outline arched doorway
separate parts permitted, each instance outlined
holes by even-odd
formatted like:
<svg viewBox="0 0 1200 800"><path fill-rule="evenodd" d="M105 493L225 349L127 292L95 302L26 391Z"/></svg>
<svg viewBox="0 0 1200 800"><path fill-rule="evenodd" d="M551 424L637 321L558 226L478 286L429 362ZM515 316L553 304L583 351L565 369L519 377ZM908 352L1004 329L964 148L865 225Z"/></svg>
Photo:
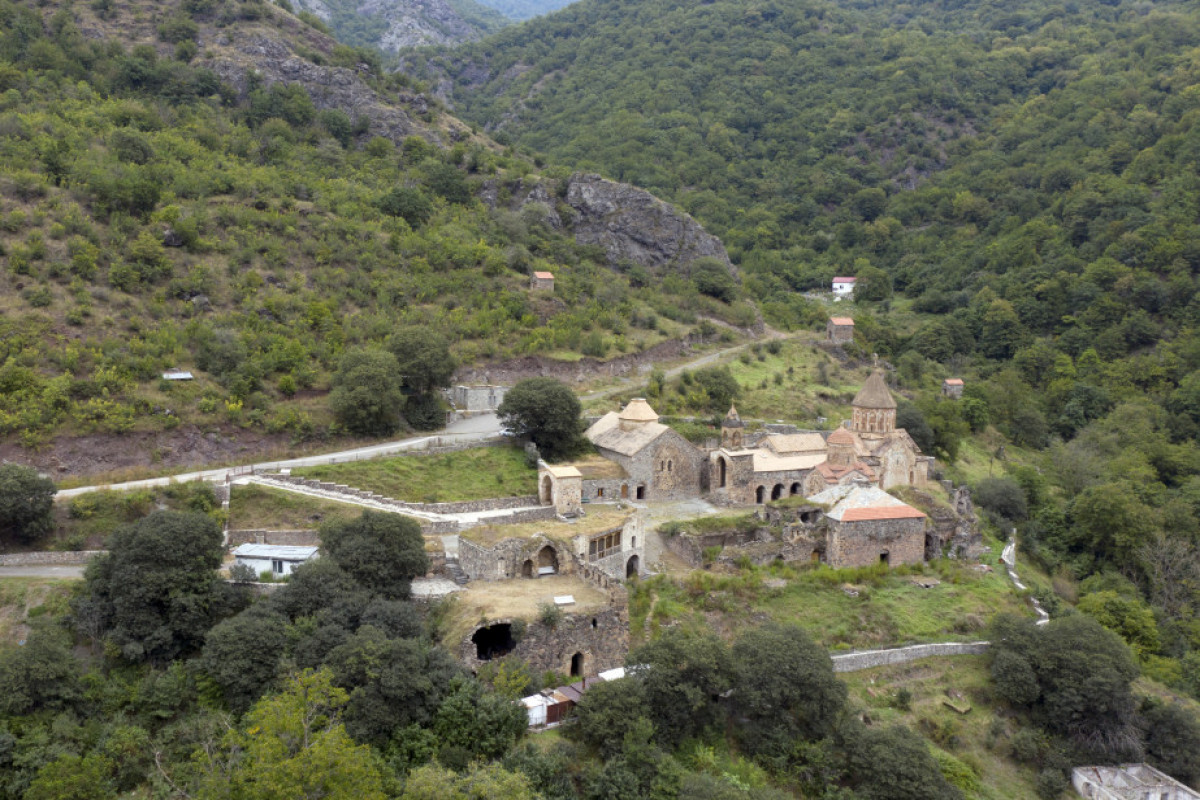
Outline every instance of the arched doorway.
<svg viewBox="0 0 1200 800"><path fill-rule="evenodd" d="M576 652L571 658L569 675L572 677L583 677L585 674L584 670L585 666L586 656L580 652Z"/></svg>
<svg viewBox="0 0 1200 800"><path fill-rule="evenodd" d="M801 484L798 482L796 482L791 485L790 492L791 496L797 495L801 493Z"/></svg>
<svg viewBox="0 0 1200 800"><path fill-rule="evenodd" d="M727 481L727 461L722 457L718 457L717 461L718 467L719 479L718 488L725 488Z"/></svg>
<svg viewBox="0 0 1200 800"><path fill-rule="evenodd" d="M784 488L782 484L777 484L772 488L771 499L773 500L777 500L781 498L783 493Z"/></svg>
<svg viewBox="0 0 1200 800"><path fill-rule="evenodd" d="M523 564L522 569L522 577L527 578L534 578L534 563L531 559L527 559Z"/></svg>
<svg viewBox="0 0 1200 800"><path fill-rule="evenodd" d="M538 552L537 559L538 575L556 574L558 572L559 564L556 552L552 546L547 545Z"/></svg>
<svg viewBox="0 0 1200 800"><path fill-rule="evenodd" d="M543 505L552 505L552 477L548 474L543 476L540 486L539 497L539 502Z"/></svg>
<svg viewBox="0 0 1200 800"><path fill-rule="evenodd" d="M626 578L628 579L636 577L639 575L639 558L636 554L630 557L627 563L626 570Z"/></svg>
<svg viewBox="0 0 1200 800"><path fill-rule="evenodd" d="M755 497L756 495L756 503L761 504L764 502L765 488L764 486L759 486L756 490Z"/></svg>

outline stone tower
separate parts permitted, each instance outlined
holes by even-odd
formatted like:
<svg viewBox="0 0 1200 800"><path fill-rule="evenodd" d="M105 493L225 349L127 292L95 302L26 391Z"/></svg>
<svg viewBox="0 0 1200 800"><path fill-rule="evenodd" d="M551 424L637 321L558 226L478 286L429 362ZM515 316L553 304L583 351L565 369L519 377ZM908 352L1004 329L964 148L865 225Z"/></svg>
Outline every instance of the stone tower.
<svg viewBox="0 0 1200 800"><path fill-rule="evenodd" d="M887 434L894 431L897 405L886 385L881 370L876 369L869 377L853 401L851 427L854 432L862 434Z"/></svg>
<svg viewBox="0 0 1200 800"><path fill-rule="evenodd" d="M844 467L850 467L857 461L854 436L845 427L840 427L827 437L827 461L831 466Z"/></svg>
<svg viewBox="0 0 1200 800"><path fill-rule="evenodd" d="M721 433L722 447L728 450L738 450L743 448L743 440L744 424L740 419L735 407L731 405L731 408L722 422Z"/></svg>

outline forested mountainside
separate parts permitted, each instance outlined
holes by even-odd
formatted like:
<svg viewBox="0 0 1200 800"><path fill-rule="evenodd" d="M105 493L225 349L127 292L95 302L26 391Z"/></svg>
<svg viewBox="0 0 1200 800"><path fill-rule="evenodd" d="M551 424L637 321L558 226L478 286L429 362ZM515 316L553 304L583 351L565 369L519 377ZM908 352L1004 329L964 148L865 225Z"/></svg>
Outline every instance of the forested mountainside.
<svg viewBox="0 0 1200 800"><path fill-rule="evenodd" d="M505 26L509 19L498 11L470 0L297 0L294 7L298 11L310 13L327 25L331 33L343 44L375 48L386 54L393 54L402 47L425 45L451 45L480 38Z"/></svg>
<svg viewBox="0 0 1200 800"><path fill-rule="evenodd" d="M401 75L385 76L370 52L346 47L277 7L257 2L190 2L176 4L115 2L68 6L3 4L0 8L0 128L0 179L3 183L0 240L7 268L0 275L0 434L33 447L61 433L76 435L171 429L185 422L304 438L329 432L325 392L345 350L383 343L400 329L417 329L449 345L458 361L553 352L604 356L688 334L700 313L752 324L754 309L704 297L685 278L644 299L629 291L632 277L611 268L605 246L621 233L592 231L581 246L559 216L585 228L590 214L568 208L568 174L540 175L530 161L507 155L441 111ZM529 273L537 268L558 275L557 294L529 292ZM159 376L173 365L195 373L197 381L170 385ZM643 192L591 181L589 185L641 203ZM408 414L419 425L441 418L435 402ZM698 226L660 204L690 234L705 240Z"/></svg>
<svg viewBox="0 0 1200 800"><path fill-rule="evenodd" d="M506 141L652 189L682 206L722 237L768 322L786 326L808 311L800 292L826 286L833 275L858 275L858 345L893 361L900 384L917 403L901 414L906 428L955 475L959 444L973 432L992 460L981 495L1004 526L1019 527L1023 546L1066 582L1050 600L1075 603L1077 578L1113 627L1156 619L1143 668L1199 692L1200 482L1200 299L1197 294L1200 193L1200 12L1194 4L1111 2L936 3L716 2L701 4L584 0L564 10L451 52L409 54L464 117ZM968 379L964 403L937 398L940 380L955 375Z"/></svg>
<svg viewBox="0 0 1200 800"><path fill-rule="evenodd" d="M533 17L547 14L564 7L573 0L479 0L485 5L498 11L510 20L523 21Z"/></svg>

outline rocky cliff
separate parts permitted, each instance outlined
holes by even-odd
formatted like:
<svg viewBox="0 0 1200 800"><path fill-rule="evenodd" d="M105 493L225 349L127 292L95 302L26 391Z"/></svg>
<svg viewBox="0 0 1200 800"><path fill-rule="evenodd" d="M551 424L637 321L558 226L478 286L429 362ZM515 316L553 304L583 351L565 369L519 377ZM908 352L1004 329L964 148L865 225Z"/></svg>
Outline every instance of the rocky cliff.
<svg viewBox="0 0 1200 800"><path fill-rule="evenodd" d="M499 13L465 0L453 5L445 0L297 0L298 8L310 11L328 24L338 38L348 43L370 46L392 55L402 48L427 45L451 45L477 40L487 33L500 27L505 20Z"/></svg>

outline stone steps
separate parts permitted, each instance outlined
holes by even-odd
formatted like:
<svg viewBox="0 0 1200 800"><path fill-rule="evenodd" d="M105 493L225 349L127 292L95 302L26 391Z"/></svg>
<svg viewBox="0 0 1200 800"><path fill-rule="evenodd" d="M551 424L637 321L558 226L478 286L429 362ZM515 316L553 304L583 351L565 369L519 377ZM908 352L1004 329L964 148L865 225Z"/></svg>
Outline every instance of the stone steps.
<svg viewBox="0 0 1200 800"><path fill-rule="evenodd" d="M469 578L463 571L458 559L447 558L445 564L445 571L448 578L458 585L465 585L469 582Z"/></svg>

